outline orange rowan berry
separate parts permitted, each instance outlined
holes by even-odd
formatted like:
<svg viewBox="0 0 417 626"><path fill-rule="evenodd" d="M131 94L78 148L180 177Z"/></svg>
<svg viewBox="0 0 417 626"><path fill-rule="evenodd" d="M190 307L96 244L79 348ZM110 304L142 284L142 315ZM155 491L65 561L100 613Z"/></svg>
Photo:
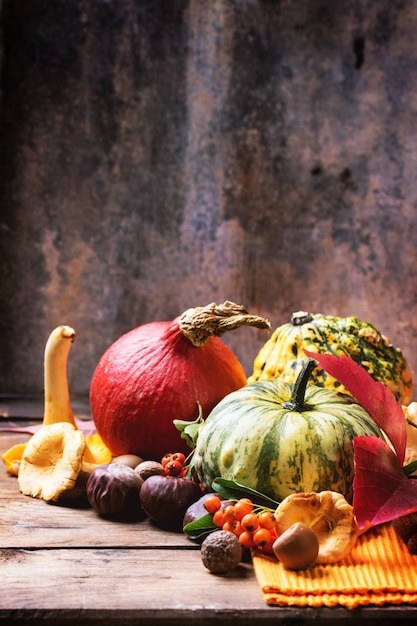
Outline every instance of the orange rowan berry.
<svg viewBox="0 0 417 626"><path fill-rule="evenodd" d="M227 521L225 521L222 527L222 530L234 533L233 528L233 522Z"/></svg>
<svg viewBox="0 0 417 626"><path fill-rule="evenodd" d="M181 452L176 452L171 454L171 459L177 461L183 465L186 459L185 455Z"/></svg>
<svg viewBox="0 0 417 626"><path fill-rule="evenodd" d="M223 510L219 508L213 515L212 522L213 520L214 525L218 526L218 527L222 528L226 521Z"/></svg>
<svg viewBox="0 0 417 626"><path fill-rule="evenodd" d="M161 463L164 468L166 464L172 460L172 453L167 453L162 457L161 462Z"/></svg>
<svg viewBox="0 0 417 626"><path fill-rule="evenodd" d="M250 532L254 532L259 526L259 520L255 513L249 513L244 516L241 520L241 524L243 529L248 531Z"/></svg>
<svg viewBox="0 0 417 626"><path fill-rule="evenodd" d="M239 535L238 540L239 538L239 543L244 547L249 549L253 547L254 545L253 540L253 536L252 532L245 530Z"/></svg>
<svg viewBox="0 0 417 626"><path fill-rule="evenodd" d="M276 519L275 514L271 511L262 511L259 516L259 523L263 528L270 529L275 528L276 524Z"/></svg>
<svg viewBox="0 0 417 626"><path fill-rule="evenodd" d="M271 536L269 532L266 528L259 527L253 534L253 541L254 547L255 547L260 549L269 544L271 540Z"/></svg>
<svg viewBox="0 0 417 626"><path fill-rule="evenodd" d="M179 461L175 460L170 460L164 465L165 473L169 476L180 476L183 470L182 464Z"/></svg>
<svg viewBox="0 0 417 626"><path fill-rule="evenodd" d="M206 498L204 502L204 506L208 513L212 513L213 514L221 508L221 501L219 497L215 495L211 495Z"/></svg>
<svg viewBox="0 0 417 626"><path fill-rule="evenodd" d="M240 520L247 514L251 513L253 510L253 502L247 498L243 498L239 500L234 504L235 515L236 519Z"/></svg>
<svg viewBox="0 0 417 626"><path fill-rule="evenodd" d="M235 518L235 514L234 505L230 505L229 503L223 510L223 514L226 521L228 521L233 522Z"/></svg>
<svg viewBox="0 0 417 626"><path fill-rule="evenodd" d="M243 531L240 521L235 519L232 525L234 534L236 534L238 537Z"/></svg>

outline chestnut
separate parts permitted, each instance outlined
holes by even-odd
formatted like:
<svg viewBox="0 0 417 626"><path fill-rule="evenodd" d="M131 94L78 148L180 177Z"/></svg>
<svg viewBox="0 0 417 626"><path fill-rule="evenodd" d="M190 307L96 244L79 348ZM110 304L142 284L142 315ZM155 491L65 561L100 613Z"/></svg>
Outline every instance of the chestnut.
<svg viewBox="0 0 417 626"><path fill-rule="evenodd" d="M395 519L392 522L392 526L395 531L400 538L407 543L411 536L417 532L417 513L412 513Z"/></svg>
<svg viewBox="0 0 417 626"><path fill-rule="evenodd" d="M311 567L315 564L319 550L319 541L317 536L311 528L302 522L297 522L293 524L276 539L273 545L273 551L275 555L283 564L287 569L296 570L306 569Z"/></svg>
<svg viewBox="0 0 417 626"><path fill-rule="evenodd" d="M201 490L197 483L192 480L180 477L156 475L152 475L144 481L140 491L140 499L142 508L149 517L159 527L177 532L182 532L184 515L189 506L194 502L198 500L201 495Z"/></svg>
<svg viewBox="0 0 417 626"><path fill-rule="evenodd" d="M406 544L410 554L414 555L417 554L417 513L413 513L397 518L392 521L392 526L396 533Z"/></svg>
<svg viewBox="0 0 417 626"><path fill-rule="evenodd" d="M140 499L140 492L143 482L140 476L130 467L124 464L110 463L95 468L89 477L86 486L86 493L88 501L94 510L101 516L107 516L125 519L134 519L144 516L141 508Z"/></svg>

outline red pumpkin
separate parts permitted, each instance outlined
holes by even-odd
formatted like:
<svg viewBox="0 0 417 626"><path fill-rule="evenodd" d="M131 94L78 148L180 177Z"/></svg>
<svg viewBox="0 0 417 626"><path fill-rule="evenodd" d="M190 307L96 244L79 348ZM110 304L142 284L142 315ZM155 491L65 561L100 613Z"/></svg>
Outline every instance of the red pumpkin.
<svg viewBox="0 0 417 626"><path fill-rule="evenodd" d="M181 316L169 322L152 322L138 327L123 335L110 346L100 359L92 378L90 390L90 404L92 416L97 431L114 456L132 453L147 459L160 459L166 452L187 451L187 446L172 422L177 419L192 421L197 418L199 402L205 417L224 396L246 384L246 374L235 354L216 336L242 325L249 325L261 328L270 328L269 321L249 314L241 306L226 302L219 306L212 304L207 307L188 310Z"/></svg>

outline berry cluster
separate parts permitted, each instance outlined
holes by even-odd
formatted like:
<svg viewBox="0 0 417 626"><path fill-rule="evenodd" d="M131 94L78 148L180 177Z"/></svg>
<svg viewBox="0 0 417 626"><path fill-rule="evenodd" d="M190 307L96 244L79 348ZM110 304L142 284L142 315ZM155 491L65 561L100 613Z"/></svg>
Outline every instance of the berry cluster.
<svg viewBox="0 0 417 626"><path fill-rule="evenodd" d="M174 453L167 453L162 457L161 462L167 476L173 476L180 477L184 476L187 470L185 466L186 459L185 455L181 452L176 452Z"/></svg>
<svg viewBox="0 0 417 626"><path fill-rule="evenodd" d="M243 548L255 548L269 554L273 554L273 544L277 537L275 516L273 511L262 507L258 507L248 498L242 498L233 503L231 502L223 503L218 496L214 494L206 499L204 503L205 508L213 517L213 523L221 529L233 532L238 538L239 542Z"/></svg>

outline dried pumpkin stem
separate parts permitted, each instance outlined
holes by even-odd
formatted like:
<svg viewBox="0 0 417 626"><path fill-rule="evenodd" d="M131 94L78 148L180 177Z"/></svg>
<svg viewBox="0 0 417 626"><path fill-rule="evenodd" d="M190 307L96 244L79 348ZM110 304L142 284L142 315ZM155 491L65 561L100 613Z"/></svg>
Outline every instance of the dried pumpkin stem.
<svg viewBox="0 0 417 626"><path fill-rule="evenodd" d="M51 333L46 344L44 358L44 409L43 426L59 422L68 422L76 426L75 419L71 408L67 376L67 365L68 355L72 344L75 338L75 332L73 328L65 325L61 325L54 329Z"/></svg>
<svg viewBox="0 0 417 626"><path fill-rule="evenodd" d="M211 336L215 336L219 337L228 331L234 330L243 326L250 326L262 329L270 329L271 327L269 320L255 315L250 315L243 306L226 300L224 303L219 305L212 303L204 307L198 307L189 309L182 314L179 319L179 325L180 329L184 335L194 346L199 347L203 346Z"/></svg>

